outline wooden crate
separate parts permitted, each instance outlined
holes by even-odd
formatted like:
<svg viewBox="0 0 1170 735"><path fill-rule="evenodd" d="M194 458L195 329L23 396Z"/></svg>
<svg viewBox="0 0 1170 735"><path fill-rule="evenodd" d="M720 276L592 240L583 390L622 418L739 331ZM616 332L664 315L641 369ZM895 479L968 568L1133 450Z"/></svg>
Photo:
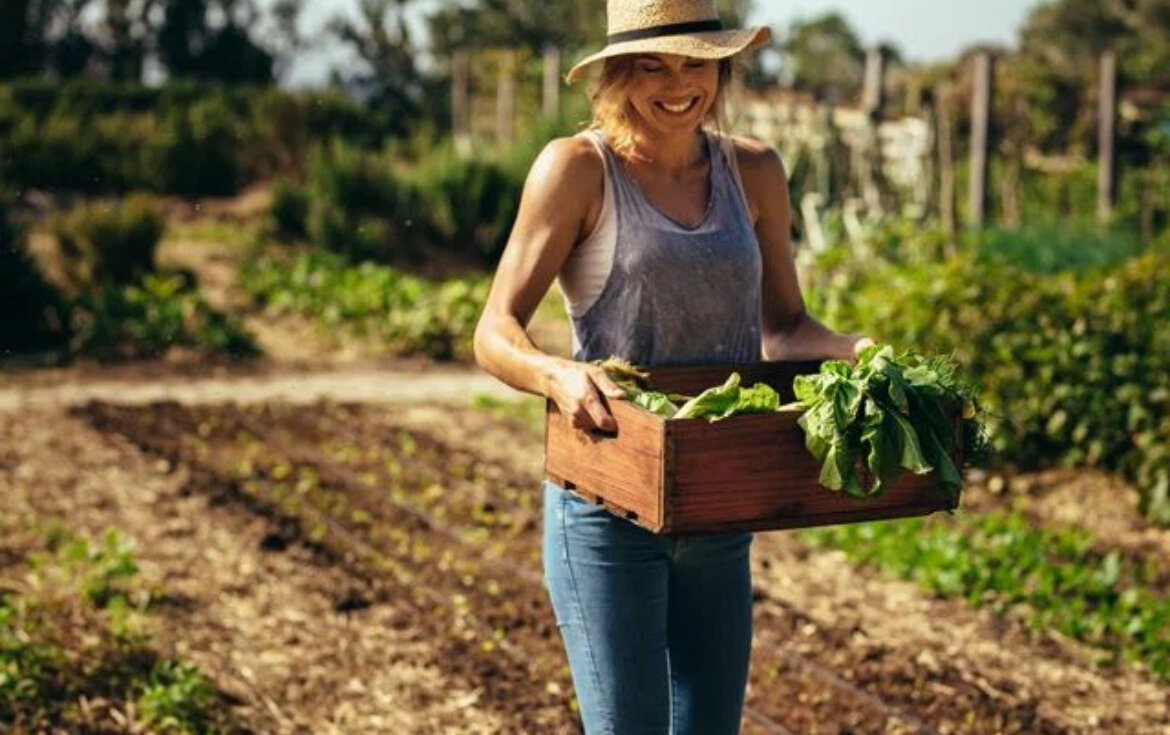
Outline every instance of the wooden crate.
<svg viewBox="0 0 1170 735"><path fill-rule="evenodd" d="M786 529L924 515L953 508L944 492L936 488L934 473L921 476L905 473L881 496L863 501L819 486L820 464L807 450L798 412L735 416L711 424L705 419L663 419L625 401L607 402L618 426L616 434L574 429L550 399L547 406L545 471L552 481L656 533L671 534L727 531ZM650 385L659 390L690 395L723 383L732 371L739 372L744 386L764 381L779 392L784 403L795 401L791 386L796 375L818 372L819 362L766 362L743 365L650 368ZM959 461L958 421L953 456Z"/></svg>

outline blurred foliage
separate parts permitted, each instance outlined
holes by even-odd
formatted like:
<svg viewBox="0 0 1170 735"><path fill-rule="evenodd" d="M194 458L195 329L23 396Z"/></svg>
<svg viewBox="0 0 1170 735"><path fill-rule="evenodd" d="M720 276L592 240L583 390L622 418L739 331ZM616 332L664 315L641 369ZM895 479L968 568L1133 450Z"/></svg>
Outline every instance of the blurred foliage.
<svg viewBox="0 0 1170 735"><path fill-rule="evenodd" d="M324 330L332 331L340 327L380 341L399 355L423 354L437 360L470 359L473 332L487 297L489 279L481 277L432 282L368 261L355 264L346 258L333 253L314 251L291 258L282 256L262 256L245 262L239 276L240 285L255 303L271 314L293 313L316 318Z"/></svg>
<svg viewBox="0 0 1170 735"><path fill-rule="evenodd" d="M405 15L407 0L358 0L359 21L355 22L344 15L336 15L330 23L330 32L353 51L363 68L335 71L335 79L364 97L372 108L385 114L392 132L397 135L405 134L425 110L428 90L415 61L420 50L412 41Z"/></svg>
<svg viewBox="0 0 1170 735"><path fill-rule="evenodd" d="M4 25L0 35L0 79L49 74L59 78L86 76L140 83L148 54L158 61L170 79L202 79L233 83L272 83L284 59L301 46L295 21L302 4L301 0L284 0L262 5L254 0L64 0L13 0L3 6Z"/></svg>
<svg viewBox="0 0 1170 735"><path fill-rule="evenodd" d="M52 228L73 284L78 289L92 288L105 278L119 285L124 285L154 270L155 253L164 230L164 222L148 198L137 196L118 201L95 201L85 202L56 217Z"/></svg>
<svg viewBox="0 0 1170 735"><path fill-rule="evenodd" d="M28 253L23 229L12 219L8 198L0 195L0 315L0 355L11 352L22 352L60 347L63 342L68 319L67 304L57 291L42 275L35 261Z"/></svg>
<svg viewBox="0 0 1170 735"><path fill-rule="evenodd" d="M156 273L143 276L140 281L124 286L107 281L80 294L73 305L70 348L74 355L84 355L107 361L162 357L172 347L193 348L208 354L240 358L255 357L260 351L251 335L244 329L238 317L215 312L181 275Z"/></svg>
<svg viewBox="0 0 1170 735"><path fill-rule="evenodd" d="M994 447L1005 460L1029 469L1057 461L1069 466L1094 466L1119 472L1143 492L1143 510L1163 523L1170 523L1170 398L1170 278L1170 248L1160 244L1135 258L1136 244L1127 236L1106 247L1103 236L1047 238L1040 231L1014 243L1010 233L991 233L982 244L972 239L958 256L947 259L939 251L940 237L904 231L899 254L858 258L844 248L832 249L816 262L807 290L810 310L838 329L868 334L879 340L924 351L954 354L980 389L991 414ZM1105 252L1089 255L1078 252L1089 243Z"/></svg>
<svg viewBox="0 0 1170 735"><path fill-rule="evenodd" d="M92 85L76 82L21 81L0 86L0 179L17 188L39 188L95 193L141 189L192 196L234 193L247 183L280 171L297 172L315 142L341 136L358 146L377 146L386 138L386 116L365 109L336 92L286 93L277 90L181 82L156 89L133 85Z"/></svg>
<svg viewBox="0 0 1170 735"><path fill-rule="evenodd" d="M795 23L789 31L784 46L792 83L798 89L813 92L820 99L832 99L842 102L856 98L863 82L865 66L865 51L859 37L842 14L834 12L809 20Z"/></svg>
<svg viewBox="0 0 1170 735"><path fill-rule="evenodd" d="M1107 230L1053 223L1030 226L1019 230L992 229L984 234L976 257L980 263L1013 265L1035 273L1053 274L1070 271L1076 272L1112 268L1141 255L1147 247L1134 232L1119 229Z"/></svg>
<svg viewBox="0 0 1170 735"><path fill-rule="evenodd" d="M307 235L307 218L309 202L305 190L286 179L277 179L273 185L270 209L271 223L276 236L284 240L301 240Z"/></svg>
<svg viewBox="0 0 1170 735"><path fill-rule="evenodd" d="M484 265L494 263L503 249L515 217L528 168L545 142L564 130L565 122L543 119L531 124L514 145L467 156L458 153L451 140L429 141L422 156L412 157L400 147L391 147L379 153L366 152L338 139L317 149L311 157L304 193L308 201L304 226L311 242L355 260L419 263L427 253L441 252Z"/></svg>

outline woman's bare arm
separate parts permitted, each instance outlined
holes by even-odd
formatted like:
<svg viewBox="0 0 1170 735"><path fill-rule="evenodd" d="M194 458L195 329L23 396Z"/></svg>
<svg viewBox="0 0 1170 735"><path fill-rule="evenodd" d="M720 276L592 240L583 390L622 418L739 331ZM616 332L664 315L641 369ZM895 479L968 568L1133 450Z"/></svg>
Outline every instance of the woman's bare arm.
<svg viewBox="0 0 1170 735"><path fill-rule="evenodd" d="M474 348L477 363L485 370L518 390L552 398L582 428L614 428L612 417L600 399L599 392L616 399L625 395L599 368L548 355L535 347L525 328L575 244L580 239L591 204L601 199L604 175L602 162L589 141L579 138L564 138L551 141L536 159L525 182L517 217L499 264L485 308L475 331Z"/></svg>
<svg viewBox="0 0 1170 735"><path fill-rule="evenodd" d="M871 343L869 339L833 331L814 318L806 309L797 275L791 238L791 215L789 193L783 163L775 149L757 141L737 138L737 156L763 258L763 275L761 287L762 345L764 360L853 359L861 343Z"/></svg>

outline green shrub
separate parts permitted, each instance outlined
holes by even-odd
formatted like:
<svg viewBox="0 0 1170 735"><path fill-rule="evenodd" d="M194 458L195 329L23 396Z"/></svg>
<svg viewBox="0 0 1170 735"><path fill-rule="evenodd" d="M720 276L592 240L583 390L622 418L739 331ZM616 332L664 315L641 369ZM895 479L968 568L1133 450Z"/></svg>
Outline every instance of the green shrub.
<svg viewBox="0 0 1170 735"><path fill-rule="evenodd" d="M141 197L132 197L119 201L100 201L83 203L58 218L53 226L61 251L77 284L85 289L107 279L118 285L126 284L153 270L156 250L164 229L164 222L149 200Z"/></svg>
<svg viewBox="0 0 1170 735"><path fill-rule="evenodd" d="M304 238L307 232L306 228L307 224L308 198L304 190L284 179L280 179L273 185L270 212L273 226L278 236L287 238L300 239Z"/></svg>
<svg viewBox="0 0 1170 735"><path fill-rule="evenodd" d="M1072 466L1095 466L1120 472L1143 492L1143 509L1153 517L1170 524L1170 452L1164 440L1170 433L1170 313L1170 253L1156 250L1112 268L1046 275L997 262L983 262L968 256L934 264L903 265L872 263L837 281L825 277L809 295L810 310L838 329L864 332L880 340L924 351L954 354L980 389L991 412L994 447L1005 460L1030 468L1057 461Z"/></svg>
<svg viewBox="0 0 1170 735"><path fill-rule="evenodd" d="M67 304L42 275L35 261L27 254L22 231L11 221L7 202L0 197L0 313L4 314L0 322L0 355L10 352L20 352L58 347L63 344L68 321Z"/></svg>
<svg viewBox="0 0 1170 735"><path fill-rule="evenodd" d="M317 148L310 157L307 192L309 197L307 228L310 241L354 261L370 259L384 262L410 260L417 256L418 240L410 236L412 204L411 192L391 173L392 163L385 155L367 152L335 139L328 145Z"/></svg>
<svg viewBox="0 0 1170 735"><path fill-rule="evenodd" d="M174 275L151 274L143 277L140 283L120 286L108 281L93 289L82 293L75 303L73 312L71 350L75 354L84 354L104 360L132 359L161 356L172 346L188 347L232 357L252 357L260 352L255 343L236 318L223 315L211 309L195 290L188 288L181 277Z"/></svg>
<svg viewBox="0 0 1170 735"><path fill-rule="evenodd" d="M246 167L243 158L247 149L247 129L226 98L219 96L210 96L199 100L186 109L173 109L159 121L156 134L148 145L145 168L153 176L153 189L188 196L234 194L244 182Z"/></svg>
<svg viewBox="0 0 1170 735"><path fill-rule="evenodd" d="M353 265L338 254L316 251L290 259L265 256L246 261L239 274L239 284L257 304L274 314L293 313L316 318L324 329L333 331L340 327L357 334L378 338L391 350L399 354L422 354L438 360L469 358L475 324L486 300L490 282L485 278L458 279L437 283L411 276L393 268L369 262Z"/></svg>
<svg viewBox="0 0 1170 735"><path fill-rule="evenodd" d="M171 659L156 660L137 702L144 723L183 733L206 733L208 722L208 707L213 698L214 689L196 666Z"/></svg>
<svg viewBox="0 0 1170 735"><path fill-rule="evenodd" d="M0 178L18 187L64 190L88 193L122 193L136 188L192 196L236 193L242 185L284 170L300 173L309 148L336 135L367 148L381 144L389 127L383 114L370 111L336 91L291 94L272 88L228 86L191 81L174 81L156 89L126 84L95 84L91 81L24 80L0 84Z"/></svg>
<svg viewBox="0 0 1170 735"><path fill-rule="evenodd" d="M320 148L312 155L308 173L308 235L311 242L355 260L371 259L386 263L415 261L432 249L483 263L493 263L502 251L517 211L529 158L519 167L514 153L462 158L448 141L416 164L394 159L389 152L373 153L336 141Z"/></svg>
<svg viewBox="0 0 1170 735"><path fill-rule="evenodd" d="M1141 254L1146 249L1140 238L1132 233L1117 229L1105 231L1092 227L1062 226L1054 224L1031 226L1017 230L992 230L985 234L979 247L979 261L999 262L1041 273L1052 273L1114 267Z"/></svg>

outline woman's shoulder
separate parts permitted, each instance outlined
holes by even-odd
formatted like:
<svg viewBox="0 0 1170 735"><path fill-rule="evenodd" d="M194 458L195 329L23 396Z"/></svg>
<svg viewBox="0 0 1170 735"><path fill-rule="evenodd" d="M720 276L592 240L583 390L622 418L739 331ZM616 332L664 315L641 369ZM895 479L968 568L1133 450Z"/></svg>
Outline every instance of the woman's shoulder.
<svg viewBox="0 0 1170 735"><path fill-rule="evenodd" d="M533 165L533 169L559 176L567 176L579 184L595 180L599 183L604 173L604 166L601 154L594 143L584 134L554 138L545 145Z"/></svg>
<svg viewBox="0 0 1170 735"><path fill-rule="evenodd" d="M784 167L775 147L763 141L742 135L720 134L725 143L732 146L742 173L757 173L776 166Z"/></svg>

